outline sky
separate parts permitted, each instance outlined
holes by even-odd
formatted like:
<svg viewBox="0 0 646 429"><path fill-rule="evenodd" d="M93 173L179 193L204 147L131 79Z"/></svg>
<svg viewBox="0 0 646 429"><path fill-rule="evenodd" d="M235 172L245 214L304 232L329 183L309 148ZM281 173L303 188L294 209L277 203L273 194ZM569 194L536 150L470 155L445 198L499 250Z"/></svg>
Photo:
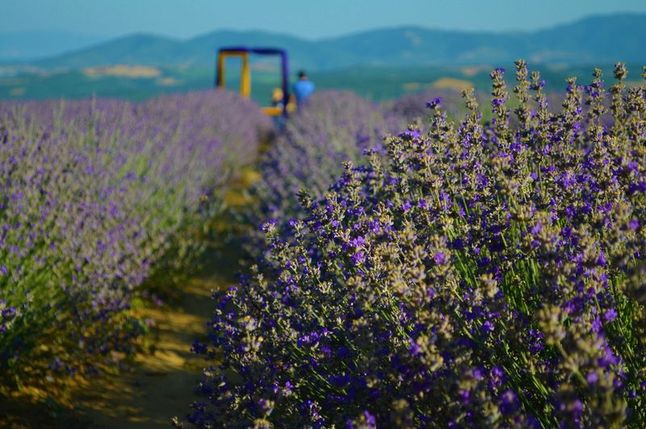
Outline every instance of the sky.
<svg viewBox="0 0 646 429"><path fill-rule="evenodd" d="M622 12L646 12L646 0L398 0L132 0L0 0L0 32L51 31L68 32L109 38L135 32L155 33L180 38L186 38L218 29L258 29L291 34L310 39L330 37L381 27L407 25L417 25L431 28L496 31L519 30L531 30L573 21L588 15Z"/></svg>

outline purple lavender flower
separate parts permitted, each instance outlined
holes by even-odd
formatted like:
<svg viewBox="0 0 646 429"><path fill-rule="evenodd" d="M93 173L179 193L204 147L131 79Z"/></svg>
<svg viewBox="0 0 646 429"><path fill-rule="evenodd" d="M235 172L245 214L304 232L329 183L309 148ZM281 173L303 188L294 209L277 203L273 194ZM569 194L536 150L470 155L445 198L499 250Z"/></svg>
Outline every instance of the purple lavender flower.
<svg viewBox="0 0 646 429"><path fill-rule="evenodd" d="M500 410L503 415L508 415L512 414L517 411L520 405L517 395L511 390L506 390L501 396L499 406Z"/></svg>
<svg viewBox="0 0 646 429"><path fill-rule="evenodd" d="M617 317L618 315L617 311L613 308L609 308L604 314L604 319L606 322L610 322L614 321Z"/></svg>
<svg viewBox="0 0 646 429"><path fill-rule="evenodd" d="M445 253L440 251L438 253L437 251L433 257L435 264L439 265L443 265L447 263L447 257Z"/></svg>
<svg viewBox="0 0 646 429"><path fill-rule="evenodd" d="M442 97L436 97L426 103L426 107L430 109L433 109L441 105L442 101Z"/></svg>

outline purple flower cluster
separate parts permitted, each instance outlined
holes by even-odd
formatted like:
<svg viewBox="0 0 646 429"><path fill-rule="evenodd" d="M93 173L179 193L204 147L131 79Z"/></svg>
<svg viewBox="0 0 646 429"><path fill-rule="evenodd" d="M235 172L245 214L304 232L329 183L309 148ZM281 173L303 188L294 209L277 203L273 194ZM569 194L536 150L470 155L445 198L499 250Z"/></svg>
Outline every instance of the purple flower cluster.
<svg viewBox="0 0 646 429"><path fill-rule="evenodd" d="M208 345L199 346L213 361L199 386L205 400L194 403L187 420L197 428L280 427L416 428L421 427L641 427L646 419L646 259L646 93L643 87L624 88L622 65L617 65L617 82L612 86L611 123L602 120L605 94L598 70L592 78L596 89L587 95L571 80L561 111L549 112L539 73L529 74L524 61L517 61L517 107L511 111L501 69L492 73L494 102L491 122L484 126L473 92L464 92L468 113L456 124L433 102L428 133L412 129L385 140L384 151L373 151L358 168L349 163L334 185L318 199L301 193L303 215L280 228L281 220L265 225L268 249L264 259L239 285L217 295Z"/></svg>
<svg viewBox="0 0 646 429"><path fill-rule="evenodd" d="M35 368L45 368L53 378L62 369L77 370L117 351L131 352L132 339L146 327L128 312L135 288L157 270L166 270L170 259L174 264L179 258L165 258L175 247L188 245L184 234L187 224L201 215L205 206L218 204L215 191L223 187L229 172L255 160L259 129L270 125L256 106L229 93L217 91L159 98L138 105L112 100L10 103L0 104L0 373L4 382L30 376L43 377L42 373L32 374Z"/></svg>

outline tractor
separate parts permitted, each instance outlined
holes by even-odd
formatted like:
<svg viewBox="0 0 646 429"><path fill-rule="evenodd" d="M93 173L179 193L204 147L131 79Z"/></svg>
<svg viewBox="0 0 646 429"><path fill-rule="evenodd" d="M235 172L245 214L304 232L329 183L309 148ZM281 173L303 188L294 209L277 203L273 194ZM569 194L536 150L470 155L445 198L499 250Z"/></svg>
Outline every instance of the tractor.
<svg viewBox="0 0 646 429"><path fill-rule="evenodd" d="M289 77L287 53L284 49L274 48L226 47L218 49L216 70L215 87L220 88L225 87L225 64L227 58L239 58L241 62L240 95L248 99L251 94L251 72L249 64L249 58L250 54L256 55L273 56L279 56L281 61L281 87L274 90L274 95L272 98L272 106L267 106L262 108L263 112L268 115L276 117L281 116L285 117L296 108L289 93Z"/></svg>

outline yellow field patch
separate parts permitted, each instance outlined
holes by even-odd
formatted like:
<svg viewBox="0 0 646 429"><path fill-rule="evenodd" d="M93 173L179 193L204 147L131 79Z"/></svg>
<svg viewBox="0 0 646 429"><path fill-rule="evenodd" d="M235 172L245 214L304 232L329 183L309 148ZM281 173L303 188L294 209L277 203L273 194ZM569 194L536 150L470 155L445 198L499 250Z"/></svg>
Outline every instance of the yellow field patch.
<svg viewBox="0 0 646 429"><path fill-rule="evenodd" d="M445 77L447 78L441 78L437 80L432 84L432 88L442 89L446 89L463 90L473 88L473 85L471 81L452 78Z"/></svg>
<svg viewBox="0 0 646 429"><path fill-rule="evenodd" d="M135 78L155 78L161 76L161 72L157 67L138 65L114 65L112 66L98 67L84 68L83 73L89 77L101 77L105 76Z"/></svg>
<svg viewBox="0 0 646 429"><path fill-rule="evenodd" d="M25 94L25 88L23 87L18 87L11 89L9 93L10 96L21 96Z"/></svg>
<svg viewBox="0 0 646 429"><path fill-rule="evenodd" d="M403 88L405 92L415 92L419 91L423 89L430 88L431 84L427 82L407 82L403 84L402 85L402 89Z"/></svg>
<svg viewBox="0 0 646 429"><path fill-rule="evenodd" d="M406 92L410 92L419 90L422 86L422 84L418 82L408 82L403 84L403 88Z"/></svg>
<svg viewBox="0 0 646 429"><path fill-rule="evenodd" d="M461 70L462 74L467 77L472 77L476 75L481 72L487 72L493 67L487 66L469 66L461 68Z"/></svg>
<svg viewBox="0 0 646 429"><path fill-rule="evenodd" d="M166 78L161 78L157 80L157 84L161 86L175 86L180 83L177 79L170 77L164 77Z"/></svg>

